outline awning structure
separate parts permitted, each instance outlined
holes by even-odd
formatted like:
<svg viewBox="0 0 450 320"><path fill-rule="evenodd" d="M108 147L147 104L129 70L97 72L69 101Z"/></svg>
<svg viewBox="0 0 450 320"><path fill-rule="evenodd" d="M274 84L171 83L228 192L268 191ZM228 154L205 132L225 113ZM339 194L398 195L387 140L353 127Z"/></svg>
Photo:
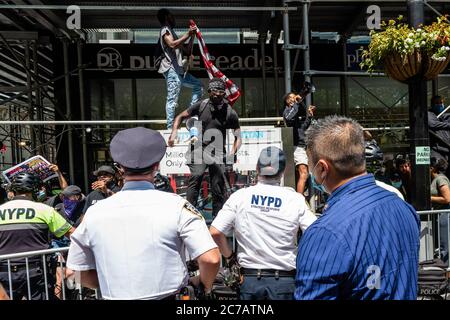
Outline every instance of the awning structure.
<svg viewBox="0 0 450 320"><path fill-rule="evenodd" d="M394 1L390 0L376 1L311 0L307 1L257 0L241 0L219 1L200 0L186 1L177 0L169 1L128 1L118 0L114 1L32 0L1 0L0 5L0 22L2 30L44 30L55 34L72 35L71 31L66 29L65 22L67 16L65 8L71 5L78 5L82 11L82 29L120 28L138 29L147 28L158 28L159 24L155 16L157 10L163 7L171 8L177 18L178 26L188 25L189 18L194 18L202 28L243 28L262 31L266 29L282 29L280 14L285 2L290 8L290 33L302 32L302 5L306 2L310 6L308 16L311 30L325 32L336 32L344 34L367 34L367 29L365 21L367 6L372 5L378 5L381 9L382 19L394 18L401 14L406 15L406 1ZM450 8L450 2L443 0L427 1L437 12L447 12ZM433 9L427 6L425 10L426 20L433 20L435 16Z"/></svg>

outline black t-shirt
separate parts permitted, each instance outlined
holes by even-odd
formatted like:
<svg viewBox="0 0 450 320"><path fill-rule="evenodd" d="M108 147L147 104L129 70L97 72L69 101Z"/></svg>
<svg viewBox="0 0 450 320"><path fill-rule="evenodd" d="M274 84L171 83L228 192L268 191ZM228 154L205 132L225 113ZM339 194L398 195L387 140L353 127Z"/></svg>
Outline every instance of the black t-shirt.
<svg viewBox="0 0 450 320"><path fill-rule="evenodd" d="M286 106L283 113L283 117L285 122L288 127L293 127L294 139L294 146L306 147L305 136L305 132L309 127L311 123L312 118L308 114L306 110L306 106L303 102L299 104L297 103L290 107Z"/></svg>
<svg viewBox="0 0 450 320"><path fill-rule="evenodd" d="M109 196L97 190L93 190L93 191L89 193L85 200L84 208L83 209L82 213L85 214L89 207L93 205L97 202L101 200L105 199ZM114 193L120 192L121 188L117 186L114 186L111 191Z"/></svg>
<svg viewBox="0 0 450 320"><path fill-rule="evenodd" d="M440 138L435 137L435 136L430 134L429 141L430 139L430 146L432 150L438 153L444 158L450 153L450 148L444 143L442 141L446 142L450 145L450 115L445 114L438 118L436 114L428 110L428 127L433 133Z"/></svg>
<svg viewBox="0 0 450 320"><path fill-rule="evenodd" d="M218 144L213 146L218 150L222 150L225 151L226 133L227 128L235 130L240 128L238 115L229 104L225 103L219 108L215 108L208 98L208 101L203 109L201 105L204 100L196 103L187 109L190 116L198 116L199 120L202 124L201 137L199 135L199 140L198 144L194 144L194 148L198 148L201 140L203 149L214 142L216 134L212 131L207 130L218 130L222 136L222 141L217 141Z"/></svg>

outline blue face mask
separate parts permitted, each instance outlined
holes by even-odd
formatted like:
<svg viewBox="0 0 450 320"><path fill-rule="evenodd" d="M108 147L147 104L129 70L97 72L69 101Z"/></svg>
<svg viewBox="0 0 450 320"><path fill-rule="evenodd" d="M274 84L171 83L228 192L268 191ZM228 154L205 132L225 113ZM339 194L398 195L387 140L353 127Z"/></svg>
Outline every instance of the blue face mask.
<svg viewBox="0 0 450 320"><path fill-rule="evenodd" d="M444 111L445 107L444 104L437 104L433 105L433 108L432 108L434 112L438 114Z"/></svg>
<svg viewBox="0 0 450 320"><path fill-rule="evenodd" d="M78 201L76 200L71 200L67 198L64 198L63 201L65 212L68 217L71 218L74 212L74 211L78 204Z"/></svg>
<svg viewBox="0 0 450 320"><path fill-rule="evenodd" d="M323 193L328 193L323 184L325 180L325 178L322 183L322 184L317 183L316 179L315 178L314 173L313 173L318 164L318 162L310 172L309 172L311 177L311 181L313 188Z"/></svg>
<svg viewBox="0 0 450 320"><path fill-rule="evenodd" d="M394 181L396 182L391 181L392 186L396 188L396 189L400 189L402 185L402 181Z"/></svg>

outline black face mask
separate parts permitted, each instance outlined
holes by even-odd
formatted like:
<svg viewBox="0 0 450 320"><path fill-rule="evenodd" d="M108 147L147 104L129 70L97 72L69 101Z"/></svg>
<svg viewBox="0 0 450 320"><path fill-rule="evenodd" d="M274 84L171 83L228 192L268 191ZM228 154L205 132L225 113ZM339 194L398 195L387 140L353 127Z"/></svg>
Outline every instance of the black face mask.
<svg viewBox="0 0 450 320"><path fill-rule="evenodd" d="M111 190L112 189L115 187L115 183L113 180L106 183L107 188Z"/></svg>
<svg viewBox="0 0 450 320"><path fill-rule="evenodd" d="M223 100L224 100L223 96L211 96L210 99L213 105L216 106L221 106L223 104Z"/></svg>

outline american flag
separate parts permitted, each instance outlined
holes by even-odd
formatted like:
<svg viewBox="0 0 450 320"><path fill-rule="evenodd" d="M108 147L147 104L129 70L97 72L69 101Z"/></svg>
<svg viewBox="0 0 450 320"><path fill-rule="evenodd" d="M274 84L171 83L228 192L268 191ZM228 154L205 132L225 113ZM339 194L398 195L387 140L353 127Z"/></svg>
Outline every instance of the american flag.
<svg viewBox="0 0 450 320"><path fill-rule="evenodd" d="M221 79L225 82L226 88L226 98L231 106L234 104L241 94L240 90L235 83L234 83L228 78L215 66L211 60L209 52L207 48L203 39L202 34L197 26L196 38L197 37L202 58L207 72L210 79L216 77ZM191 26L196 26L195 22L191 19L190 22Z"/></svg>

